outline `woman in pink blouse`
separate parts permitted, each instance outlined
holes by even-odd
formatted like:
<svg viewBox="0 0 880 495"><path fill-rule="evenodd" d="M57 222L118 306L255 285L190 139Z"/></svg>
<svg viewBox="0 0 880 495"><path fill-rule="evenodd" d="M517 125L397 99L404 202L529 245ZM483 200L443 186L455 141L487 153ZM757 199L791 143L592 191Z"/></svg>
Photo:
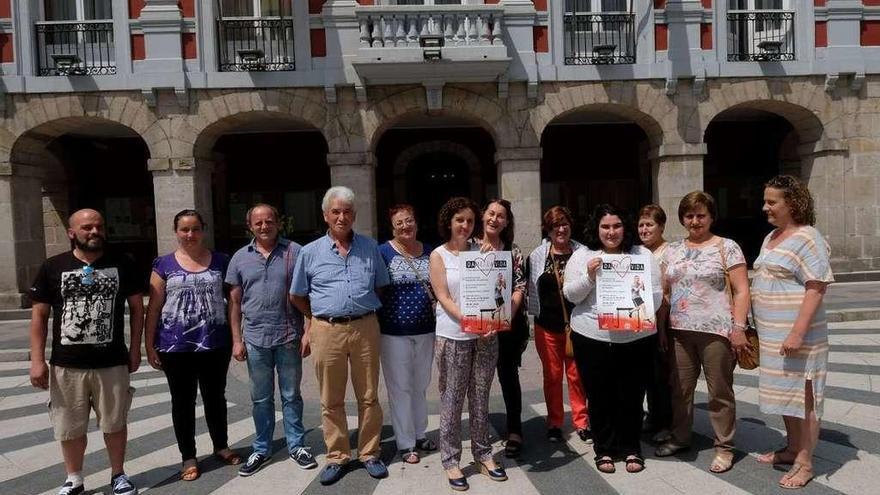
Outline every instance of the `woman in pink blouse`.
<svg viewBox="0 0 880 495"><path fill-rule="evenodd" d="M655 453L658 457L671 456L690 447L695 387L702 368L708 386L710 419L714 432L715 455L708 470L715 473L727 472L732 467L736 409L733 387L733 373L737 353L749 348L744 333L749 304L747 269L743 253L735 241L714 235L710 229L717 215L715 202L711 195L701 191L692 191L681 200L677 216L689 235L683 240L671 243L663 254L664 278L664 292L669 302L669 339L673 349L671 357L673 417L670 440L658 447ZM729 277L732 296L727 287L725 271Z"/></svg>

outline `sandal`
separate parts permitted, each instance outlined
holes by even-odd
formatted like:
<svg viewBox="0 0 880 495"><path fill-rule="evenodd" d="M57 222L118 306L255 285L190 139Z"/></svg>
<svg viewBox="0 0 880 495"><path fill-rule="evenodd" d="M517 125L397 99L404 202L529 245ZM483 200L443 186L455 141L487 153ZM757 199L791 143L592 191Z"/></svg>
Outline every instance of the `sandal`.
<svg viewBox="0 0 880 495"><path fill-rule="evenodd" d="M789 471L782 478L779 482L779 487L786 489L800 489L806 486L814 477L812 468L799 463L794 463Z"/></svg>
<svg viewBox="0 0 880 495"><path fill-rule="evenodd" d="M242 460L241 456L233 450L226 448L227 449L222 449L214 453L215 458L227 465L233 466L241 464Z"/></svg>
<svg viewBox="0 0 880 495"><path fill-rule="evenodd" d="M408 464L418 464L420 461L420 457L416 449L409 449L401 452L402 461Z"/></svg>
<svg viewBox="0 0 880 495"><path fill-rule="evenodd" d="M674 455L677 453L688 450L691 447L688 445L679 445L669 441L658 447L655 451L655 456L660 457L666 457Z"/></svg>
<svg viewBox="0 0 880 495"><path fill-rule="evenodd" d="M200 472L197 465L192 465L181 470L180 479L184 481L194 481L200 477Z"/></svg>
<svg viewBox="0 0 880 495"><path fill-rule="evenodd" d="M415 445L418 450L425 451L434 451L438 448L435 442L427 438L423 438L421 439L417 439Z"/></svg>
<svg viewBox="0 0 880 495"><path fill-rule="evenodd" d="M508 458L515 458L519 456L522 450L522 442L518 440L514 439L507 439L505 446L505 456Z"/></svg>
<svg viewBox="0 0 880 495"><path fill-rule="evenodd" d="M603 456L594 460L596 467L599 471L603 473L610 474L614 473L616 470L613 459L609 456Z"/></svg>
<svg viewBox="0 0 880 495"><path fill-rule="evenodd" d="M709 469L710 472L717 474L725 473L731 469L733 464L733 453L716 453L716 454L711 463Z"/></svg>
<svg viewBox="0 0 880 495"><path fill-rule="evenodd" d="M633 454L625 457L626 471L629 473L639 473L645 469L645 463L644 459L637 455Z"/></svg>
<svg viewBox="0 0 880 495"><path fill-rule="evenodd" d="M777 465L789 465L793 464L797 454L789 451L788 446L772 452L761 454L756 457L757 462L765 464ZM783 457L784 454L789 454L792 458Z"/></svg>

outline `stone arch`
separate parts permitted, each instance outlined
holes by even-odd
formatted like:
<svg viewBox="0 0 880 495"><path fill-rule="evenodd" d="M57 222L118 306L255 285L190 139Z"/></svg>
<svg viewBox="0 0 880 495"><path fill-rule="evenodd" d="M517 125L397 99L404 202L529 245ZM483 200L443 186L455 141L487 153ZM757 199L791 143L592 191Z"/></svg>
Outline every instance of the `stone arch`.
<svg viewBox="0 0 880 495"><path fill-rule="evenodd" d="M204 158L203 150L210 150L221 135L230 129L268 120L278 122L282 121L293 122L320 130L327 138L325 130L329 121L329 115L323 91L308 88L256 90L249 88L235 91L208 90L197 93L197 100L193 107L194 113L183 118L175 124L174 138L180 142L181 149L186 151L182 156L194 156Z"/></svg>
<svg viewBox="0 0 880 495"><path fill-rule="evenodd" d="M675 141L677 133L663 132L671 127L665 124L666 120L679 111L670 98L663 94L661 87L647 82L637 83L612 82L603 84L593 83L571 84L547 83L542 86L543 100L540 105L536 105L529 113L529 124L539 141L547 126L553 122L580 112L599 112L608 113L632 121L642 128L647 135L652 148L656 148L669 141Z"/></svg>
<svg viewBox="0 0 880 495"><path fill-rule="evenodd" d="M210 159L212 151L219 138L231 131L239 131L243 129L251 131L268 131L291 128L313 129L322 131L322 127L316 127L314 123L294 115L275 111L261 110L253 110L234 114L221 118L202 128L196 135L192 143L192 155L198 159Z"/></svg>
<svg viewBox="0 0 880 495"><path fill-rule="evenodd" d="M412 86L382 95L378 98L363 111L364 127L364 139L369 145L369 149L374 151L385 132L404 120L420 115L447 116L474 122L492 137L496 149L519 146L520 141L505 107L496 99L486 96L482 87L466 88L446 84L443 88L443 106L441 110L428 110L425 88L421 86ZM488 86L489 90L498 90L493 86Z"/></svg>
<svg viewBox="0 0 880 495"><path fill-rule="evenodd" d="M412 160L423 154L438 151L442 151L454 154L460 157L467 166L470 174L470 185L472 197L476 197L480 181L479 177L481 166L479 157L469 147L457 142L446 140L434 140L414 144L404 149L396 158L393 165L393 175L395 183L395 191L402 191L406 180L407 166Z"/></svg>
<svg viewBox="0 0 880 495"><path fill-rule="evenodd" d="M726 113L745 110L756 110L774 114L784 118L798 134L800 144L813 143L822 139L838 139L842 136L829 136L826 132L826 127L817 115L809 109L799 105L779 100L757 99L737 103L716 111L707 117L701 130L703 138L711 122Z"/></svg>
<svg viewBox="0 0 880 495"><path fill-rule="evenodd" d="M169 129L160 125L159 117L154 110L150 108L139 93L127 92L115 92L106 94L14 95L5 126L11 130L17 140L29 136L44 135L56 137L76 128L84 120L91 123L97 122L114 123L126 127L142 137L152 158L169 157L171 150ZM4 148L0 144L0 153L4 153Z"/></svg>

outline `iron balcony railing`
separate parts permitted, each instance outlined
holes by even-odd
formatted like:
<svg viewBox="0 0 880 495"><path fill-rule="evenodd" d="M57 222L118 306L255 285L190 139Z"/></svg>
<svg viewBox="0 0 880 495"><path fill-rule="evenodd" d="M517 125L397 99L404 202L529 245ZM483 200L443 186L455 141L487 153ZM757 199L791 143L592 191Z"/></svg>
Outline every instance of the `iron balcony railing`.
<svg viewBox="0 0 880 495"><path fill-rule="evenodd" d="M295 71L295 61L293 19L289 18L226 17L218 19L219 71Z"/></svg>
<svg viewBox="0 0 880 495"><path fill-rule="evenodd" d="M634 64L636 60L635 51L635 31L634 14L623 12L592 12L576 10L579 5L589 6L589 2L574 2L575 10L563 12L564 38L564 65L575 65Z"/></svg>
<svg viewBox="0 0 880 495"><path fill-rule="evenodd" d="M728 61L786 61L795 60L795 15L794 11L772 10L751 11L728 11Z"/></svg>
<svg viewBox="0 0 880 495"><path fill-rule="evenodd" d="M112 21L84 21L46 21L36 22L37 72L39 76L98 75L107 75L116 74L115 51Z"/></svg>

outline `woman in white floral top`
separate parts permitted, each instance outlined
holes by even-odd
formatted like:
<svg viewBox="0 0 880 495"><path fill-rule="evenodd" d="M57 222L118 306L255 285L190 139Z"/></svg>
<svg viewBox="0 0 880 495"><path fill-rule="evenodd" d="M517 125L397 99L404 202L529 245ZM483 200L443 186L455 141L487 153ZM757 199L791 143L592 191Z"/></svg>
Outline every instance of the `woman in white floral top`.
<svg viewBox="0 0 880 495"><path fill-rule="evenodd" d="M737 353L749 349L744 333L749 303L747 270L743 253L735 241L714 235L711 231L717 212L714 199L704 191L692 191L681 200L678 211L679 220L689 233L684 240L671 243L663 254L664 290L669 302L669 334L672 347L672 398L673 416L670 440L658 447L656 456L669 456L689 448L693 418L693 406L696 384L702 368L708 385L710 420L715 434L714 443L716 453L709 468L714 473L726 472L732 467L736 409L733 387L733 373ZM729 277L733 296L726 290L725 271Z"/></svg>

